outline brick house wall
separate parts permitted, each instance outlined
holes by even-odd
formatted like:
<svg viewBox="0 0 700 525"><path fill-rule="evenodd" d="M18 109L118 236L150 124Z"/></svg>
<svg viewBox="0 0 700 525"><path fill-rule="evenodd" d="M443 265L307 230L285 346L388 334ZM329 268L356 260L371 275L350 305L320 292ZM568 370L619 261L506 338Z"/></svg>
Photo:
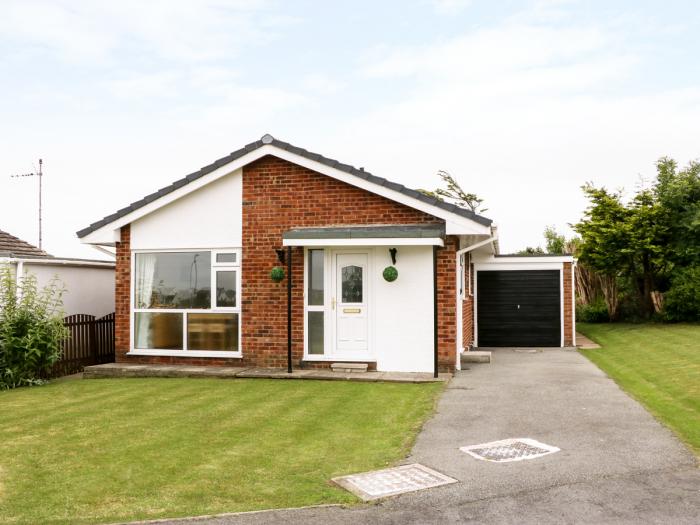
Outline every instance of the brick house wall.
<svg viewBox="0 0 700 525"><path fill-rule="evenodd" d="M573 336L575 327L574 326L574 312L572 291L572 277L573 265L569 262L565 262L563 265L563 282L564 304L564 346L574 346L574 341Z"/></svg>
<svg viewBox="0 0 700 525"><path fill-rule="evenodd" d="M468 350L474 341L474 299L473 295L474 285L474 267L473 263L469 262L466 267L466 277L468 280L465 285L464 297L462 300L462 338L461 345L464 350ZM471 288L472 294L468 293ZM467 255L468 261L470 260Z"/></svg>
<svg viewBox="0 0 700 525"><path fill-rule="evenodd" d="M127 360L125 354L129 351L130 343L130 307L131 267L130 226L127 225L121 228L120 237L120 242L116 242L115 279L115 360L119 362Z"/></svg>
<svg viewBox="0 0 700 525"><path fill-rule="evenodd" d="M244 167L242 187L242 256L241 325L243 358L208 358L157 356L126 356L130 342L130 232L128 226L122 228L121 240L117 245L116 278L116 360L138 363L171 363L200 365L285 367L287 363L287 282L274 283L269 276L270 268L280 265L275 250L282 248L282 233L290 228L348 225L394 224L443 224L441 219L273 156L266 156ZM458 243L456 237L447 237L444 248L438 250L438 353L440 370L454 369L456 328L455 309L455 255ZM303 357L304 315L303 292L303 248L297 247L292 250L293 363L298 366ZM329 367L329 363L312 363L305 366Z"/></svg>

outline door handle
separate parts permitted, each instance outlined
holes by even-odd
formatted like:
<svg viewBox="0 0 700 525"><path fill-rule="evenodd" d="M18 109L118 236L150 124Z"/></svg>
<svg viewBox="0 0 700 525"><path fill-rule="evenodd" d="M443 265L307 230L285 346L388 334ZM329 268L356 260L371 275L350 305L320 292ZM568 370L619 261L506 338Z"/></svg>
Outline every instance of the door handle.
<svg viewBox="0 0 700 525"><path fill-rule="evenodd" d="M336 300L334 296L332 299L332 309L335 310L336 304Z"/></svg>

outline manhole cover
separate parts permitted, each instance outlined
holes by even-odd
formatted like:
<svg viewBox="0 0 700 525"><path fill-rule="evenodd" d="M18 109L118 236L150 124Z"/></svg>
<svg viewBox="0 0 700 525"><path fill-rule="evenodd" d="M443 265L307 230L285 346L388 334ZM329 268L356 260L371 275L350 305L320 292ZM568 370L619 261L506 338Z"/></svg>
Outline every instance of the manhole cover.
<svg viewBox="0 0 700 525"><path fill-rule="evenodd" d="M544 444L532 439L526 438L518 438L516 439L508 439L477 445L461 447L460 450L478 459L493 462L508 462L532 459L556 452L560 450L559 448Z"/></svg>
<svg viewBox="0 0 700 525"><path fill-rule="evenodd" d="M366 501L418 490L426 489L457 482L457 480L419 464L411 464L392 468L333 478L332 481Z"/></svg>

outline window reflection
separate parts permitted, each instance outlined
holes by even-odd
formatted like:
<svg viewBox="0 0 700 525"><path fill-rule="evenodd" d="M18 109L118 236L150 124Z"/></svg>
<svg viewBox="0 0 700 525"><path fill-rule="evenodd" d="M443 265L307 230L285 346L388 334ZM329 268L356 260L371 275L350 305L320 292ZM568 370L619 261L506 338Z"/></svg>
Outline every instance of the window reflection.
<svg viewBox="0 0 700 525"><path fill-rule="evenodd" d="M172 253L142 253L136 254L135 263L135 308L164 309L172 308L185 309L211 308L211 257L210 252L174 252Z"/></svg>

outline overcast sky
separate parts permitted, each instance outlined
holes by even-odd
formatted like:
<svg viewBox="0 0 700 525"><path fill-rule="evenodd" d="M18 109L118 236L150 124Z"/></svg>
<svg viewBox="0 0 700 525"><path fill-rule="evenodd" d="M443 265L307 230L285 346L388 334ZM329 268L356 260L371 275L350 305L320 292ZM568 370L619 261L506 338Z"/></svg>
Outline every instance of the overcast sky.
<svg viewBox="0 0 700 525"><path fill-rule="evenodd" d="M100 257L98 252L79 243L74 231L260 137L265 133L412 187L435 188L439 169L448 170L468 189L484 197L488 216L499 225L503 252L542 243L542 230L549 224L567 232L567 224L578 220L585 206L579 187L588 180L607 187L633 189L640 176L653 178L655 160L668 154L683 164L700 156L700 11L696 1L556 2L429 0L328 2L324 1L186 1L0 0L0 229L37 243L37 181L10 178L11 174L33 170L39 157L44 159L44 248L56 256Z"/></svg>

